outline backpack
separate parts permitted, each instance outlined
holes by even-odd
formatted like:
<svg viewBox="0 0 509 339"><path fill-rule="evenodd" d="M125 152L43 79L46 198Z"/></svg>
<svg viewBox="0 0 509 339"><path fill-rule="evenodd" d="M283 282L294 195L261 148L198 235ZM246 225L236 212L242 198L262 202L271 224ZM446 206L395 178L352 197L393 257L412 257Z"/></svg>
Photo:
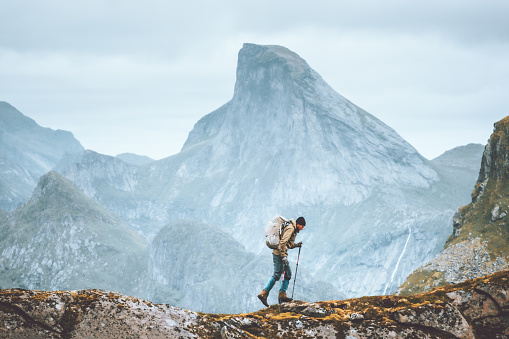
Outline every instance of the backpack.
<svg viewBox="0 0 509 339"><path fill-rule="evenodd" d="M282 234L284 229L290 222L282 216L277 215L267 223L265 230L266 244L270 249L277 249L279 246L280 238Z"/></svg>

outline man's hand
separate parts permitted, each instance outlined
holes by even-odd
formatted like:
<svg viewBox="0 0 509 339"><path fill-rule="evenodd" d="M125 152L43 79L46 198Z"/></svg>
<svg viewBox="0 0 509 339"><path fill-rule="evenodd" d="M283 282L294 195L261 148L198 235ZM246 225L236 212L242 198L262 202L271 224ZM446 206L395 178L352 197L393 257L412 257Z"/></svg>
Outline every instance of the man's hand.
<svg viewBox="0 0 509 339"><path fill-rule="evenodd" d="M289 265L289 263L287 257L285 256L286 257L282 257L282 260L283 264L285 267Z"/></svg>
<svg viewBox="0 0 509 339"><path fill-rule="evenodd" d="M302 243L303 245L302 241L297 243L296 242L295 247L302 247Z"/></svg>

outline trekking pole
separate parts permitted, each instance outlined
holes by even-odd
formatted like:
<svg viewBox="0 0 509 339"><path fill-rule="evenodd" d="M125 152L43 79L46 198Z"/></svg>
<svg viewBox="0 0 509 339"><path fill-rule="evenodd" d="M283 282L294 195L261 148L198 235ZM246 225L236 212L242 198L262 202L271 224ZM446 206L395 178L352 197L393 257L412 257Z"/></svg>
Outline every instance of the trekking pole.
<svg viewBox="0 0 509 339"><path fill-rule="evenodd" d="M298 266L299 262L300 256L301 247L299 247L298 258L297 260L295 273L294 282L292 292L292 296L291 298L293 299L295 284L296 279L297 275Z"/></svg>

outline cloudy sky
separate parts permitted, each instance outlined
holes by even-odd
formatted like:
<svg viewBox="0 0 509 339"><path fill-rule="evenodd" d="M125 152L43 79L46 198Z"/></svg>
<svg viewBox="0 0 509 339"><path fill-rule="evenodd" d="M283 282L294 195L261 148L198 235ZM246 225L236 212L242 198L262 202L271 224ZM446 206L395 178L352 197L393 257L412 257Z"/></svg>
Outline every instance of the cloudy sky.
<svg viewBox="0 0 509 339"><path fill-rule="evenodd" d="M131 152L159 159L178 153L197 120L229 101L233 94L237 55L244 42L282 45L299 54L338 92L393 128L427 158L431 159L454 147L471 143L485 144L493 129L493 123L509 114L509 0L442 0L410 1L406 0L254 1L86 0L2 0L0 4L0 101L7 101L42 126L71 131L85 148L109 155Z"/></svg>

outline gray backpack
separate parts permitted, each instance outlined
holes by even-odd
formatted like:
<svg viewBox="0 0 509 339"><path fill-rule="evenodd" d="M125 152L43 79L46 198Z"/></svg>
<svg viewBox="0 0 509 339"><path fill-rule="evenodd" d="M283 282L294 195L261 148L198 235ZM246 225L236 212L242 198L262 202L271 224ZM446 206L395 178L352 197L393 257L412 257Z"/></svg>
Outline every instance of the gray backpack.
<svg viewBox="0 0 509 339"><path fill-rule="evenodd" d="M268 222L265 229L266 245L271 249L277 249L279 246L280 239L284 229L290 222L285 218L281 216L277 215Z"/></svg>

